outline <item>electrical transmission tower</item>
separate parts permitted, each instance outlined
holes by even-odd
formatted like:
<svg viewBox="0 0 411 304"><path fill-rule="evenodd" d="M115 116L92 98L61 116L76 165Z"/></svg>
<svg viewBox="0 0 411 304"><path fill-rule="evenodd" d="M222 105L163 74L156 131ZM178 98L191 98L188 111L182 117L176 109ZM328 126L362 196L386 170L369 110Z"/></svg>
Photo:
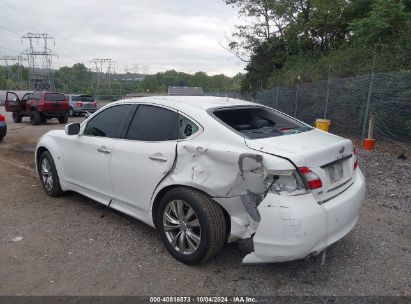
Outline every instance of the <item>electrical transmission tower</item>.
<svg viewBox="0 0 411 304"><path fill-rule="evenodd" d="M98 100L101 95L112 95L111 78L115 69L115 63L112 59L106 58L95 58L89 62L94 66L94 70L96 75L95 98Z"/></svg>
<svg viewBox="0 0 411 304"><path fill-rule="evenodd" d="M24 89L23 70L24 70L23 61L26 59L21 56L4 56L0 57L0 61L4 62L7 69L8 76L6 85L6 89L16 89L16 83L17 85L17 89L22 90Z"/></svg>
<svg viewBox="0 0 411 304"><path fill-rule="evenodd" d="M139 66L136 64L134 64L133 67L133 76L132 78L134 82L136 78L136 77L139 72Z"/></svg>
<svg viewBox="0 0 411 304"><path fill-rule="evenodd" d="M36 91L41 91L46 90L50 91L54 90L54 85L52 77L52 61L53 57L59 57L48 47L50 39L55 45L54 38L50 36L46 33L31 33L29 32L21 37L21 38L28 41L29 46L26 50L21 53L27 57L29 68L29 82L30 88ZM40 41L42 42L42 47L37 49L33 46L35 41L38 46Z"/></svg>

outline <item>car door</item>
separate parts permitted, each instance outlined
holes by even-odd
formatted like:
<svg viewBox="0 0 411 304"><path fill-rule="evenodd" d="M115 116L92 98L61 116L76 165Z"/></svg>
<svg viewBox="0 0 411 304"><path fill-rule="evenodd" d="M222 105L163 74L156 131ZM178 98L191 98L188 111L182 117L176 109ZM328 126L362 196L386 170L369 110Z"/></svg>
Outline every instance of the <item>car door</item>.
<svg viewBox="0 0 411 304"><path fill-rule="evenodd" d="M22 109L20 100L16 93L12 92L7 92L6 95L5 106L5 110L8 112L20 112Z"/></svg>
<svg viewBox="0 0 411 304"><path fill-rule="evenodd" d="M110 166L111 179L114 191L115 198L110 206L123 212L135 214L135 210L142 212L147 212L149 207L152 195L156 187L161 180L170 170L175 160L178 131L178 113L169 109L152 105L139 105L129 124L124 140L116 142L113 151Z"/></svg>
<svg viewBox="0 0 411 304"><path fill-rule="evenodd" d="M64 168L67 181L81 191L86 192L104 204L108 205L112 196L113 189L111 184L109 168L112 150L116 142L120 140L122 129L130 114L134 106L129 104L111 106L90 119L81 131L79 136L68 136L68 142L64 148Z"/></svg>

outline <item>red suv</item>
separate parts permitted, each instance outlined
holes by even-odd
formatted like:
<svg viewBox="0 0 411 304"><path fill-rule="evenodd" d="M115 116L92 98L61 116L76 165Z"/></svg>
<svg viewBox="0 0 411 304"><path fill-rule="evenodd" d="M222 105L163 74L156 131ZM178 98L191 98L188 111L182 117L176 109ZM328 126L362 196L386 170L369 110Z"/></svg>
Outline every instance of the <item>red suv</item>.
<svg viewBox="0 0 411 304"><path fill-rule="evenodd" d="M47 121L47 119L57 118L60 123L67 123L68 119L68 112L70 108L67 98L64 94L55 92L45 92L41 93L37 92L25 94L21 100L19 98L16 93L7 91L5 103L5 110L9 112L13 112L12 118L15 123L20 123L25 115L26 116L30 117L30 121L32 125L38 125Z"/></svg>

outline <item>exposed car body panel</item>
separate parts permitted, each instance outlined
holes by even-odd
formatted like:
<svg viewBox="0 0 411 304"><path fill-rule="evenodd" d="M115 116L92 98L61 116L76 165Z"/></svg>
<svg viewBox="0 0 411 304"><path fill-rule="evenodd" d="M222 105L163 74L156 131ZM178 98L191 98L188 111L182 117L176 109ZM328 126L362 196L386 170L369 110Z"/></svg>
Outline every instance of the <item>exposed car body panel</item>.
<svg viewBox="0 0 411 304"><path fill-rule="evenodd" d="M328 246L345 236L354 226L357 220L359 209L365 197L365 182L362 173L358 169L356 181L350 188L337 197L320 206L311 194L295 197L286 197L270 193L261 203L258 208L262 217L253 240L255 251L244 257L243 262L247 264L273 262L281 262L304 258L310 254L319 253Z"/></svg>

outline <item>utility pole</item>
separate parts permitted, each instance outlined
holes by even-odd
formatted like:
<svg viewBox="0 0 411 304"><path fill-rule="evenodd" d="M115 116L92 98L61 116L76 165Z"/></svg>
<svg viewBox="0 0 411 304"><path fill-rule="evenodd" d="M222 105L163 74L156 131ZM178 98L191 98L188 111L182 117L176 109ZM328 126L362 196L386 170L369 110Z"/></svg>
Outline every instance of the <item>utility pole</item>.
<svg viewBox="0 0 411 304"><path fill-rule="evenodd" d="M53 57L58 57L56 53L51 50L48 45L49 40L52 40L55 45L54 38L50 36L46 33L33 33L29 32L20 38L28 41L29 46L26 50L21 53L21 55L27 56L28 63L29 67L29 87L34 90L38 91L47 90L54 90L54 84L52 78L52 61ZM42 48L36 49L34 46L34 41L37 41L37 46L41 40L42 42ZM38 65L38 59L42 60L41 61L41 65ZM37 74L37 78L35 78Z"/></svg>
<svg viewBox="0 0 411 304"><path fill-rule="evenodd" d="M134 64L133 67L133 78L132 76L133 81L135 81L136 75L137 74L139 73L139 66L136 64Z"/></svg>
<svg viewBox="0 0 411 304"><path fill-rule="evenodd" d="M108 58L95 58L90 61L95 67L96 77L95 97L98 101L102 93L107 93L112 96L111 80L112 68L115 63L112 59Z"/></svg>
<svg viewBox="0 0 411 304"><path fill-rule="evenodd" d="M9 87L9 83L15 81L13 82L17 82L18 88L18 89L23 90L24 86L23 81L23 77L22 73L24 68L23 65L23 61L26 59L21 56L22 55L16 56L6 56L8 55L0 57L0 61L4 62L7 69L8 77L6 85L6 89L7 89L11 88L16 89L12 87Z"/></svg>

